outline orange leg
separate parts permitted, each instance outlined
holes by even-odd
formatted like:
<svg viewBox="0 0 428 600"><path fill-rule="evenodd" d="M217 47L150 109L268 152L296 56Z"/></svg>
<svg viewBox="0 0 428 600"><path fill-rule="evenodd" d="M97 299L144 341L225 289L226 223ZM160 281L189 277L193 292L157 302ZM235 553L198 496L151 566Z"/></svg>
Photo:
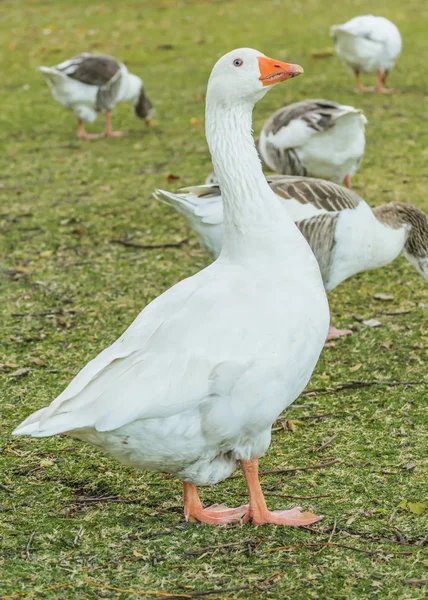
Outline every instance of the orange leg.
<svg viewBox="0 0 428 600"><path fill-rule="evenodd" d="M362 84L360 78L360 72L358 71L354 71L355 75L356 85L356 91L360 93L363 92L373 91L373 88L367 87Z"/></svg>
<svg viewBox="0 0 428 600"><path fill-rule="evenodd" d="M378 93L392 94L397 92L397 90L392 88L386 88L385 85L388 74L388 72L383 72L379 70L377 72L377 78L376 82L375 91Z"/></svg>
<svg viewBox="0 0 428 600"><path fill-rule="evenodd" d="M223 505L213 505L204 510L194 484L183 482L184 512L186 520L192 522L201 522L213 525L226 524L240 521L243 516L248 512L248 505L243 506L233 509L231 509Z"/></svg>
<svg viewBox="0 0 428 600"><path fill-rule="evenodd" d="M106 112L105 115L105 129L104 136L107 137L119 137L128 135L127 132L115 131L112 130L111 119L111 112Z"/></svg>
<svg viewBox="0 0 428 600"><path fill-rule="evenodd" d="M346 175L343 181L343 185L349 189L353 188L352 187L351 182L351 177L348 173L348 175Z"/></svg>
<svg viewBox="0 0 428 600"><path fill-rule="evenodd" d="M295 526L308 526L322 519L323 518L311 513L301 513L301 507L296 507L290 510L274 511L269 511L266 504L260 484L258 474L258 459L247 460L241 460L241 464L248 487L250 500L249 509L242 521L246 522L250 521L254 525L273 524Z"/></svg>
<svg viewBox="0 0 428 600"><path fill-rule="evenodd" d="M79 139L87 140L90 139L96 139L102 137L98 134L91 134L87 133L84 127L82 119L78 119L78 135Z"/></svg>

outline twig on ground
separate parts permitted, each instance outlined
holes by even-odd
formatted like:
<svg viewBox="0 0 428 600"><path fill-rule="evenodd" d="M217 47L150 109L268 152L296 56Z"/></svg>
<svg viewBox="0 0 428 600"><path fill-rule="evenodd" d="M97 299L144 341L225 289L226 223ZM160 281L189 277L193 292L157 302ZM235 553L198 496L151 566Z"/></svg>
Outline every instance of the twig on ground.
<svg viewBox="0 0 428 600"><path fill-rule="evenodd" d="M428 540L428 533L425 537L420 540L419 539L416 543L417 546L424 546L425 544Z"/></svg>
<svg viewBox="0 0 428 600"><path fill-rule="evenodd" d="M229 547L240 546L245 545L250 543L252 544L256 543L252 540L249 539L241 541L228 543L200 548L190 551L186 551L184 554L189 556L202 554L209 551Z"/></svg>
<svg viewBox="0 0 428 600"><path fill-rule="evenodd" d="M299 467L278 469L270 469L259 472L259 475L276 474L286 473L290 472L310 470L318 469L328 467L341 462L340 459L335 458L333 460L316 465L312 465L303 467ZM236 479L242 477L242 474L238 475L229 476L228 480Z"/></svg>
<svg viewBox="0 0 428 600"><path fill-rule="evenodd" d="M411 578L409 579L402 580L402 583L406 585L415 586L420 587L418 586L427 585L428 583L428 578L421 579Z"/></svg>
<svg viewBox="0 0 428 600"><path fill-rule="evenodd" d="M180 247L184 244L188 242L188 238L184 238L176 242L163 243L155 244L141 244L127 240L115 239L111 239L109 243L119 244L128 247L144 249L150 249L173 248Z"/></svg>
<svg viewBox="0 0 428 600"><path fill-rule="evenodd" d="M177 593L168 593L161 591L143 591L131 589L120 588L95 582L84 577L83 581L89 585L99 588L124 593L130 593L135 594L138 596L151 596L156 598L159 600L169 600L181 598L191 599L194 598L212 595L238 591L249 589L250 585L231 587L233 588L218 588L202 591L191 592L183 594Z"/></svg>
<svg viewBox="0 0 428 600"><path fill-rule="evenodd" d="M319 452L321 451L331 444L338 436L338 434L336 434L332 436L324 442L318 447L315 447L311 450L314 452Z"/></svg>
<svg viewBox="0 0 428 600"><path fill-rule="evenodd" d="M136 499L128 498L123 498L118 495L113 495L109 496L98 496L92 497L80 496L75 499L75 502L84 504L85 503L89 504L94 503L106 503L110 502L113 503L136 504L141 503L141 501Z"/></svg>
<svg viewBox="0 0 428 600"><path fill-rule="evenodd" d="M334 523L333 528L328 540L327 544L329 544L331 541L335 533L337 524L337 520L335 516L334 521Z"/></svg>
<svg viewBox="0 0 428 600"><path fill-rule="evenodd" d="M324 388L312 388L308 389L303 392L304 395L308 395L320 393L329 393L336 392L348 389L355 389L379 385L382 386L394 387L395 386L418 385L428 385L428 381L424 380L419 381L356 381L344 383L340 384L336 386Z"/></svg>
<svg viewBox="0 0 428 600"><path fill-rule="evenodd" d="M74 546L77 546L84 530L83 526L82 525L74 538L73 543Z"/></svg>
<svg viewBox="0 0 428 600"><path fill-rule="evenodd" d="M9 487L8 487L0 482L0 488L6 492L7 493L12 493L12 492Z"/></svg>
<svg viewBox="0 0 428 600"><path fill-rule="evenodd" d="M28 558L29 560L31 556L30 551L31 544L34 538L36 532L34 531L33 531L30 536L28 541L26 545L25 552L27 560Z"/></svg>
<svg viewBox="0 0 428 600"><path fill-rule="evenodd" d="M331 532L327 542L322 547L316 554L318 554L322 552L325 548L331 545L331 541L333 537L336 530L337 522L336 516L334 519L334 524Z"/></svg>
<svg viewBox="0 0 428 600"><path fill-rule="evenodd" d="M407 544L407 541L400 530L395 526L393 527L396 537L400 544Z"/></svg>
<svg viewBox="0 0 428 600"><path fill-rule="evenodd" d="M390 524L391 525L395 517L397 510L397 508L395 508L392 512L388 520L388 524Z"/></svg>
<svg viewBox="0 0 428 600"><path fill-rule="evenodd" d="M36 317L40 316L41 317L57 315L70 314L76 314L77 311L72 309L54 309L46 311L31 313L12 313L12 317L16 318L27 317Z"/></svg>
<svg viewBox="0 0 428 600"><path fill-rule="evenodd" d="M345 411L325 413L320 413L313 415L303 415L298 417L298 420L315 420L324 418L329 417L340 417L349 413L357 412L361 412L361 407L356 409L349 409ZM287 419L278 419L279 423Z"/></svg>

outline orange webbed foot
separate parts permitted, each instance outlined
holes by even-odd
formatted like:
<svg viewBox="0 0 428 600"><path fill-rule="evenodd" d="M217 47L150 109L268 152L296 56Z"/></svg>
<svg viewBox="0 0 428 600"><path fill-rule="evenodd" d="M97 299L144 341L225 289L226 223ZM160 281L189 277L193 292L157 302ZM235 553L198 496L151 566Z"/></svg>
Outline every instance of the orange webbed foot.
<svg viewBox="0 0 428 600"><path fill-rule="evenodd" d="M323 517L309 512L301 512L301 507L295 507L289 510L269 511L249 511L242 521L245 522L250 522L256 526L267 524L285 525L297 527L308 526L320 521Z"/></svg>

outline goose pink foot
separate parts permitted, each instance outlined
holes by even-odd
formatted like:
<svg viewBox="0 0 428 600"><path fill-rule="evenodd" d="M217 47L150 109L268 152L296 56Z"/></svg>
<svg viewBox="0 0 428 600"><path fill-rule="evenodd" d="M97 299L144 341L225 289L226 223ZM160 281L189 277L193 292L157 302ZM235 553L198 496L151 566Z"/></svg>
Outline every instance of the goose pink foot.
<svg viewBox="0 0 428 600"><path fill-rule="evenodd" d="M299 506L289 510L273 511L268 510L260 484L258 474L258 459L240 460L241 464L248 487L250 502L248 511L243 519L243 523L250 522L256 526L266 524L286 525L295 527L302 526L307 526L320 521L323 517L307 512L301 512L301 507Z"/></svg>
<svg viewBox="0 0 428 600"><path fill-rule="evenodd" d="M115 131L112 130L111 119L111 113L106 111L105 116L105 129L104 136L107 137L118 137L127 136L128 134L127 132Z"/></svg>
<svg viewBox="0 0 428 600"><path fill-rule="evenodd" d="M353 333L351 330L347 329L341 330L330 326L329 329L328 333L327 340L336 339L343 336L352 334Z"/></svg>
<svg viewBox="0 0 428 600"><path fill-rule="evenodd" d="M186 520L192 522L200 522L212 525L218 525L239 522L248 511L248 505L243 506L236 508L229 508L223 505L215 504L205 509L203 508L196 490L196 485L184 482L183 484L184 506L184 512Z"/></svg>
<svg viewBox="0 0 428 600"><path fill-rule="evenodd" d="M102 136L99 134L93 134L87 133L81 120L78 120L78 135L79 139L86 140L94 139L98 139Z"/></svg>
<svg viewBox="0 0 428 600"><path fill-rule="evenodd" d="M276 511L250 509L244 518L242 522L251 522L252 524L257 526L265 524L271 524L292 526L296 527L303 526L308 526L320 521L322 517L309 512L301 512L301 507L294 507L293 509Z"/></svg>

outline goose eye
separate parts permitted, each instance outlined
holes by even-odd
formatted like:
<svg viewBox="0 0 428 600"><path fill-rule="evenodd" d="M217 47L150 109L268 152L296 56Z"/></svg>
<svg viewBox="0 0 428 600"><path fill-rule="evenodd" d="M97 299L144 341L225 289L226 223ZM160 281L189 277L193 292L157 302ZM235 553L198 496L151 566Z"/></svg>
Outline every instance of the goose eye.
<svg viewBox="0 0 428 600"><path fill-rule="evenodd" d="M243 60L239 58L235 58L237 59L234 59L233 64L235 67L239 67L242 66L243 62Z"/></svg>

